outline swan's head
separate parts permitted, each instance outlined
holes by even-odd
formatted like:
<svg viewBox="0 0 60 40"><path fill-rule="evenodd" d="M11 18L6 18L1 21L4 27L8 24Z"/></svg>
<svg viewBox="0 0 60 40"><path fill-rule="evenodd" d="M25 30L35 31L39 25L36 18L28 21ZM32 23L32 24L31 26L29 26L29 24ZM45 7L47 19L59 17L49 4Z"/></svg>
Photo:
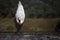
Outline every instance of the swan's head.
<svg viewBox="0 0 60 40"><path fill-rule="evenodd" d="M19 22L17 23L21 24L21 21L19 16L18 20Z"/></svg>
<svg viewBox="0 0 60 40"><path fill-rule="evenodd" d="M21 23L22 25L21 20L19 16L17 20L16 18L18 24L20 24L21 26Z"/></svg>
<svg viewBox="0 0 60 40"><path fill-rule="evenodd" d="M21 19L19 16L16 20L18 24L21 24L19 25L23 24L24 20L25 19Z"/></svg>

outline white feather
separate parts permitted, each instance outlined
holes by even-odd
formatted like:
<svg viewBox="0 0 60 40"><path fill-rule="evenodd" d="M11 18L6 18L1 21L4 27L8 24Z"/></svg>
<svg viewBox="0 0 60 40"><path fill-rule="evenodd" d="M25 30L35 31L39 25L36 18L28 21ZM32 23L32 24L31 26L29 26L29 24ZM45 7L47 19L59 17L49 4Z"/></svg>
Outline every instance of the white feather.
<svg viewBox="0 0 60 40"><path fill-rule="evenodd" d="M16 20L19 24L18 17L19 19L21 22L20 21L21 25L23 23L25 18L25 14L23 6L19 0L17 11L16 12L16 16L15 14L16 18Z"/></svg>

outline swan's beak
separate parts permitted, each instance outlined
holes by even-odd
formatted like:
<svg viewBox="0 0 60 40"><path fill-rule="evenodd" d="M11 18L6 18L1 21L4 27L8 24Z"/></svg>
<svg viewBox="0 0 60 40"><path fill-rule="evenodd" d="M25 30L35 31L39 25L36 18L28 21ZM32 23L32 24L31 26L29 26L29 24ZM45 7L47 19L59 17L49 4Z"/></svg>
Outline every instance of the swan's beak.
<svg viewBox="0 0 60 40"><path fill-rule="evenodd" d="M18 23L20 26L21 24L20 19Z"/></svg>
<svg viewBox="0 0 60 40"><path fill-rule="evenodd" d="M21 21L18 17L18 22L19 20L18 24L21 25Z"/></svg>
<svg viewBox="0 0 60 40"><path fill-rule="evenodd" d="M20 22L22 21L18 20L20 24Z"/></svg>

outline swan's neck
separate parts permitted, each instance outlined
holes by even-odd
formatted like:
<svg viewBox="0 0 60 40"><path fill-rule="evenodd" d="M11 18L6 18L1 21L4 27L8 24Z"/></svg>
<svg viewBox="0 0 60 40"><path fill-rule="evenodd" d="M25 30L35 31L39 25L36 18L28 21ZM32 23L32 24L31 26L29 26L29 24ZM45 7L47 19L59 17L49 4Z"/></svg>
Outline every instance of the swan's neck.
<svg viewBox="0 0 60 40"><path fill-rule="evenodd" d="M18 7L22 5L22 4L19 0Z"/></svg>

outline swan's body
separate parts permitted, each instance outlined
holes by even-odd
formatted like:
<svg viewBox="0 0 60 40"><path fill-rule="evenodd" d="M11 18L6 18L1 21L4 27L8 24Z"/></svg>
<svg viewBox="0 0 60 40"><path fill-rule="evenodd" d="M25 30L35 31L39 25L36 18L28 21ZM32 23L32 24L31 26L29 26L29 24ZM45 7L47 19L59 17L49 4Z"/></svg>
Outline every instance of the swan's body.
<svg viewBox="0 0 60 40"><path fill-rule="evenodd" d="M22 25L24 22L25 18L25 14L23 6L20 1L19 1L17 10L15 16L15 21L17 30L18 32L20 28L21 30Z"/></svg>
<svg viewBox="0 0 60 40"><path fill-rule="evenodd" d="M19 23L19 20L22 21L20 22L21 25L24 22L24 19L25 19L25 13L23 7L20 1L19 1L18 7L16 12L16 15L15 15L16 16L16 20ZM18 19L20 19L18 20Z"/></svg>

